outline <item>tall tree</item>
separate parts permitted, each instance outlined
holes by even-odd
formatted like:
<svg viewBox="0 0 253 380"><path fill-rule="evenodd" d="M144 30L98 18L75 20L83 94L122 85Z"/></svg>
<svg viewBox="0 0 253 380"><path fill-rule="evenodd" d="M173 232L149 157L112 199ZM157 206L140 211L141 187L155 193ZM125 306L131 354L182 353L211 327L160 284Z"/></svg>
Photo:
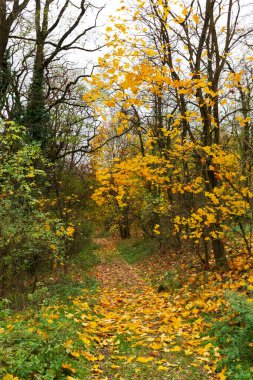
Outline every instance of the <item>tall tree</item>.
<svg viewBox="0 0 253 380"><path fill-rule="evenodd" d="M100 60L102 72L101 77L93 79L94 87L98 89L97 94L91 93L90 102L95 102L97 111L101 102L100 112L108 119L108 108L114 109L113 121L119 116L120 108L128 112L131 107L137 108L139 113L145 113L142 122L152 139L152 154L160 157L169 163L167 169L161 169L171 183L166 183L171 209L182 218L183 223L189 222L188 233L195 231L196 223L195 217L198 210L204 204L206 214L211 200L214 199L212 219L208 214L202 232L196 232L195 242L201 235L204 241L210 240L217 267L228 268L225 249L224 234L224 213L220 208L215 206L216 196L221 197L227 185L234 192L231 182L224 173L224 152L225 148L224 134L229 132L227 124L232 107L230 92L237 90L242 73L238 72L232 73L229 67L238 46L245 47L245 39L251 40L252 36L252 28L242 28L240 1L229 0L183 1L173 6L166 0L150 0L146 2L137 0L134 9L130 10L131 32L117 21L114 26L119 32L116 40L112 41L113 55L108 54ZM193 189L195 180L201 182L201 191L195 193ZM247 91L241 85L241 94L245 103ZM173 139L180 133L181 146ZM181 158L181 163L172 158L176 154ZM226 102L231 106L227 110L223 107ZM156 164L158 173L161 162ZM128 134L129 128L122 128ZM232 112L241 112L238 108ZM175 154L175 146L179 151ZM231 214L236 213L231 209ZM243 197L241 193L243 207Z"/></svg>
<svg viewBox="0 0 253 380"><path fill-rule="evenodd" d="M0 109L2 108L8 87L10 83L10 75L11 70L9 66L8 53L8 49L10 40L10 36L12 32L15 27L15 23L20 15L26 8L30 0L25 0L21 1L17 0L12 1L12 7L9 1L5 0L0 0L0 31L1 29L0 38Z"/></svg>
<svg viewBox="0 0 253 380"><path fill-rule="evenodd" d="M85 18L90 10L96 10L96 7L84 0L75 5L75 16L69 23L68 28L64 27L65 18L65 14L70 11L72 4L70 0L66 0L63 5L59 8L54 0L45 0L44 2L36 0L36 4L34 18L35 16L36 46L32 81L28 96L28 102L24 122L28 127L30 131L32 139L40 141L44 147L48 144L50 133L49 110L46 104L45 79L46 70L50 70L50 65L61 58L64 53L68 51L80 51L91 52L99 49L98 46L91 48L85 47L83 37L97 26L97 18L102 9L101 7L97 9L93 22L87 27L83 27ZM80 79L87 76L84 74L77 77L74 82L69 81L65 84L65 88L62 92L62 96L57 99L56 104L63 102L66 98L70 90L72 85ZM56 10L52 7L55 6L58 11L52 22L51 15ZM64 31L59 33L62 29Z"/></svg>

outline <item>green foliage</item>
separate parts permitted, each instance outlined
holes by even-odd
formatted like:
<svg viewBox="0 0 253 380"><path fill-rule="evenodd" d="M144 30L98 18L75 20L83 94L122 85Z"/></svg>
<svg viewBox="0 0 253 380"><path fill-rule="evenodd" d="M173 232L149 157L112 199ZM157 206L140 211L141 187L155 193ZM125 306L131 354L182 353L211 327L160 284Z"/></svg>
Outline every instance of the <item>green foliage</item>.
<svg viewBox="0 0 253 380"><path fill-rule="evenodd" d="M71 365L76 368L76 360L66 349L66 341L71 340L75 341L75 346L74 350L82 347L81 341L77 342L77 336L76 332L77 326L74 316L79 317L76 314L75 305L69 300L68 314L64 311L66 306L57 305L44 307L37 312L30 311L25 314L15 316L15 322L8 326L8 320L2 320L0 326L5 328L0 335L0 378L6 373L12 373L19 377L19 379L25 380L37 378L41 380L66 379L66 374L62 367L63 362ZM87 363L78 362L78 369L83 378L87 378Z"/></svg>
<svg viewBox="0 0 253 380"><path fill-rule="evenodd" d="M170 269L172 270L167 271L164 276L162 282L159 286L159 289L160 291L164 290L173 291L180 288L182 285L182 280L180 275L178 271L174 269Z"/></svg>
<svg viewBox="0 0 253 380"><path fill-rule="evenodd" d="M38 142L43 149L47 147L50 139L51 131L49 123L50 119L50 115L49 111L46 106L45 101L45 81L43 69L42 67L38 68L35 64L32 83L29 90L28 97L28 102L26 110L24 115L19 121L26 126L30 140Z"/></svg>
<svg viewBox="0 0 253 380"><path fill-rule="evenodd" d="M144 240L141 239L137 240L126 240L121 242L118 247L119 252L126 261L130 264L134 264L155 252L156 247L155 249L156 242L151 240Z"/></svg>
<svg viewBox="0 0 253 380"><path fill-rule="evenodd" d="M41 203L44 211L51 215L56 215L59 219L63 221L66 226L71 226L74 230L73 239L69 240L65 247L66 251L66 257L71 258L78 255L82 251L83 247L89 244L94 228L90 216L93 210L90 209L90 178L84 178L84 173L76 168L71 170L62 167L60 161L50 168L49 178L51 186L46 197L44 197Z"/></svg>
<svg viewBox="0 0 253 380"><path fill-rule="evenodd" d="M62 368L62 364L66 363L77 370L82 379L88 379L89 366L85 360L77 360L72 351L74 352L85 349L77 333L80 320L83 320L85 314L90 314L92 305L96 304L97 281L79 269L78 278L74 278L66 274L60 281L46 284L42 282L37 283L37 287L34 293L28 296L31 308L19 314L12 312L8 300L3 300L0 304L0 379L7 373L12 373L21 380L35 379L46 380L61 380L66 379L66 375L71 375L71 370L68 374L66 369ZM95 263L95 253L91 250L99 247L94 246L89 248L93 255L93 260ZM85 307L77 308L76 301L84 303ZM85 300L89 300L89 307ZM91 261L89 268L93 267ZM86 253L88 254L88 247Z"/></svg>
<svg viewBox="0 0 253 380"><path fill-rule="evenodd" d="M253 349L252 345L253 339L253 310L252 303L248 302L245 296L230 292L226 297L229 304L229 309L225 317L221 321L214 324L211 331L221 349L222 358L219 362L217 367L218 371L225 367L227 368L226 374L228 380L251 380L253 376L251 369L253 365Z"/></svg>
<svg viewBox="0 0 253 380"><path fill-rule="evenodd" d="M50 266L56 258L60 260L64 250L64 238L56 234L55 231L63 227L61 221L57 218L52 219L49 215L41 210L39 206L39 199L42 193L42 189L46 181L46 174L44 169L47 164L41 153L40 147L36 144L28 144L26 141L26 129L13 123L8 123L3 125L0 135L1 156L0 157L0 190L1 194L0 201L0 295L8 294L10 288L17 288L22 292L26 275L34 276L39 268Z"/></svg>
<svg viewBox="0 0 253 380"><path fill-rule="evenodd" d="M78 255L79 255L79 253L83 251L83 247L87 246L89 251L90 247L90 244L92 244L90 241L93 231L93 225L91 221L87 220L78 220L74 223L75 233L75 237L68 244L67 253L68 251L69 256Z"/></svg>
<svg viewBox="0 0 253 380"><path fill-rule="evenodd" d="M96 253L96 251L100 249L100 245L97 244L93 242L87 242L82 249L79 254L74 260L83 270L88 270L100 263L100 259L99 257Z"/></svg>

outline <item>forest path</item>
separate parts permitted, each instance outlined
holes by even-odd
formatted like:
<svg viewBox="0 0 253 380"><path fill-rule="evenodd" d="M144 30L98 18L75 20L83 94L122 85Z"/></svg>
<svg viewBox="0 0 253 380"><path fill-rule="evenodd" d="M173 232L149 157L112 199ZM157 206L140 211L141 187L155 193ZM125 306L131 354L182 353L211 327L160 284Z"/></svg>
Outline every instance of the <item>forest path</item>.
<svg viewBox="0 0 253 380"><path fill-rule="evenodd" d="M12 314L7 312L0 326L0 378L4 380L52 379L63 380L210 380L218 379L225 380L224 374L216 375L213 357L210 352L217 354L216 348L205 334L205 328L201 314L204 302L199 296L183 287L175 293L159 293L151 286L150 275L160 267L166 271L167 267L163 267L164 257L152 251L153 255L142 257L137 266L128 264L124 258L130 258L114 238L96 239L96 253L90 251L90 255L100 255L100 264L92 267L89 273L82 271L81 265L70 268L68 284L63 284L51 299L37 307ZM217 308L216 300L213 307Z"/></svg>
<svg viewBox="0 0 253 380"><path fill-rule="evenodd" d="M100 281L103 288L108 288L112 289L114 288L125 289L129 287L138 287L142 288L145 284L145 282L137 273L133 266L127 263L120 255L117 249L117 240L110 238L98 238L94 241L101 246L100 256L101 264L97 267L96 278Z"/></svg>
<svg viewBox="0 0 253 380"><path fill-rule="evenodd" d="M181 338L184 334L180 318L177 318L175 310L171 312L168 300L170 295L157 293L145 280L145 272L141 278L133 266L128 264L120 255L117 249L117 242L109 238L101 238L94 241L102 246L100 252L101 264L97 267L96 276L101 285L101 294L95 309L96 314L93 318L93 323L98 334L95 355L100 361L95 363L92 370L93 374L91 379L106 380L118 379L123 380L134 379L153 380L215 379L206 374L201 363L195 361L187 345Z"/></svg>

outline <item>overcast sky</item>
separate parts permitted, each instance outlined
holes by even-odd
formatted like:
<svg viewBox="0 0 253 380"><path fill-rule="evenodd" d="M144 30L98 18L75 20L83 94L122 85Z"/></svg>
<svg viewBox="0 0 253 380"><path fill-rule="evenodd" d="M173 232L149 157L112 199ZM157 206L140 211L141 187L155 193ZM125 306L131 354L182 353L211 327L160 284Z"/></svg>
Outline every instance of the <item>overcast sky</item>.
<svg viewBox="0 0 253 380"><path fill-rule="evenodd" d="M94 3L92 4L96 4L97 6L101 6L105 5L105 8L100 16L100 22L107 22L110 15L114 15L116 14L116 10L122 6L122 5L120 2L120 0L96 0L92 2Z"/></svg>
<svg viewBox="0 0 253 380"><path fill-rule="evenodd" d="M104 3L106 6L106 12L107 14L111 13L115 13L116 9L120 7L121 6L120 1L121 0L105 0ZM100 3L101 3L104 1L102 0L96 0Z"/></svg>
<svg viewBox="0 0 253 380"><path fill-rule="evenodd" d="M105 6L105 7L102 11L99 16L98 23L97 23L99 27L98 29L94 30L94 38L98 41L96 42L101 45L105 31L105 30L109 23L110 23L109 18L112 15L118 15L117 9L119 9L122 5L121 0L93 0L92 3L93 4L98 7ZM99 51L89 54L82 54L74 53L75 55L74 61L82 63L85 61L86 62L92 60L93 64L97 61L98 57L102 55L105 51L106 48L104 48ZM98 30L100 35L98 38ZM94 45L90 46L94 48ZM84 58L86 55L86 59Z"/></svg>
<svg viewBox="0 0 253 380"><path fill-rule="evenodd" d="M106 6L100 14L98 22L99 28L95 32L94 36L98 43L102 43L105 30L106 26L110 23L109 19L110 15L119 15L119 12L115 11L124 5L122 4L121 0L92 0L92 4L93 4L99 7L102 6ZM241 10L241 16L245 16L241 20L241 24L247 27L252 26L252 20L250 16L253 12L253 1L249 0L240 0ZM96 62L98 57L102 55L105 51L105 47L103 49L94 53L86 55L87 60L90 61ZM77 56L75 60L80 61ZM83 57L82 60L83 63ZM205 0L200 0L203 1ZM99 35L98 33L99 30Z"/></svg>

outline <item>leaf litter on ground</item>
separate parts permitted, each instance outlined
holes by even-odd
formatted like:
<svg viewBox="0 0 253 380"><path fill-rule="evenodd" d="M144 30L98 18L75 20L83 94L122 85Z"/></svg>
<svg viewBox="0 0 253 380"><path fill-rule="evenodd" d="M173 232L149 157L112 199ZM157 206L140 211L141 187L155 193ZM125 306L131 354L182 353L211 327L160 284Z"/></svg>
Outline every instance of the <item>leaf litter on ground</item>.
<svg viewBox="0 0 253 380"><path fill-rule="evenodd" d="M189 274L186 282L178 290L159 293L145 278L145 263L138 266L129 265L119 254L114 244L109 239L102 239L103 248L100 252L102 262L96 268L96 276L102 285L95 298L87 288L78 296L73 297L68 305L58 305L42 306L40 311L27 316L21 313L15 316L7 317L5 327L1 329L1 336L18 328L25 323L31 334L36 334L47 343L53 332L61 329L65 332L58 343L61 347L54 355L59 355L58 368L53 378L75 380L95 379L99 380L112 379L165 379L179 380L188 379L226 379L226 368L217 375L216 366L221 357L219 348L207 333L213 322L222 318L220 309L228 307L223 294L225 290L245 289L245 294L252 290L252 271L248 262L246 272L239 278L238 271L246 266L240 259L235 259L232 264L233 270L225 275L218 273L211 273L205 279L193 272ZM12 375L3 368L4 379L43 379L34 367L26 378L18 366ZM147 259L147 273L151 263Z"/></svg>

